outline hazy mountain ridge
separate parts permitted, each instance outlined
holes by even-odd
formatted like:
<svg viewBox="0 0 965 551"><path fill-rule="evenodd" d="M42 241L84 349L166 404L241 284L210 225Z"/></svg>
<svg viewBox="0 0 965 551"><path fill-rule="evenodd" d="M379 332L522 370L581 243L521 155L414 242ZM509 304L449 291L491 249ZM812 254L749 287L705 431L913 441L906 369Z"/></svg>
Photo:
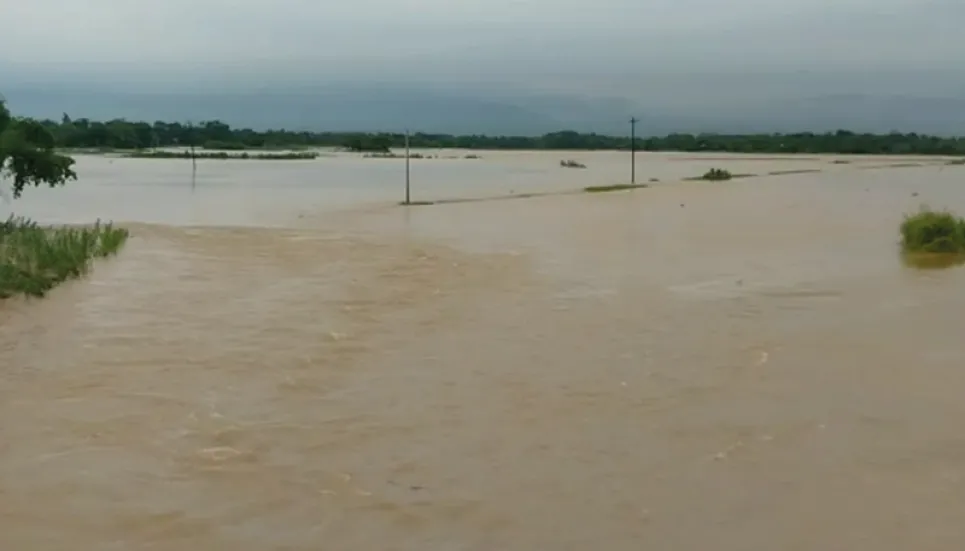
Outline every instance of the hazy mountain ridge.
<svg viewBox="0 0 965 551"><path fill-rule="evenodd" d="M692 109L663 109L659 102L635 101L619 98L596 98L573 95L509 92L479 96L470 92L422 90L409 87L332 87L309 90L238 93L203 93L165 94L22 86L2 89L14 112L28 116L58 119L64 111L75 118L183 121L222 120L234 126L322 131L400 131L407 128L416 131L461 134L501 134L536 135L563 129L610 134L628 134L630 115L639 117L638 135L661 135L676 132L717 132L721 133L822 131L842 129L882 133L893 130L944 135L965 134L965 98L849 94L796 98L778 98L763 102L698 104Z"/></svg>

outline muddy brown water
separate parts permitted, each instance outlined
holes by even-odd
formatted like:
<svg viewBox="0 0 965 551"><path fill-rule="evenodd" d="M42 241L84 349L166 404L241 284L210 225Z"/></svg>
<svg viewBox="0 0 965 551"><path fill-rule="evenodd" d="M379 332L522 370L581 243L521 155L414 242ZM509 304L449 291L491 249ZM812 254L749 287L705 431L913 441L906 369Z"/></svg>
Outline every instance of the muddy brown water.
<svg viewBox="0 0 965 551"><path fill-rule="evenodd" d="M895 247L900 216L924 203L965 211L965 170L924 159L919 167L895 167L909 160L859 159L845 166L824 158L774 159L641 154L637 174L663 180L650 189L600 195L566 195L402 209L398 201L399 162L341 157L298 163L202 163L194 192L179 162L80 158L81 181L61 190L29 190L16 211L50 222L124 220L134 235L119 257L97 264L88 278L64 285L43 300L0 303L0 549L35 550L521 550L648 549L948 550L965 548L965 400L965 346L962 341L965 269L919 270L903 265ZM433 199L572 189L626 177L625 155L492 153L479 160L433 160L413 165L414 189ZM712 167L754 173L819 170L714 184L674 181ZM561 156L586 162L586 172L558 168Z"/></svg>

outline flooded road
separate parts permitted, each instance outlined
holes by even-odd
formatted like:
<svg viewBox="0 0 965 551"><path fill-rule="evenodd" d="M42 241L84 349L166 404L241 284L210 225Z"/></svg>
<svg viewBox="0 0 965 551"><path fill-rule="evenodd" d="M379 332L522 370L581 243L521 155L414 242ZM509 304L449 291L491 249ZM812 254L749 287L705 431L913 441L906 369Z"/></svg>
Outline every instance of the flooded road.
<svg viewBox="0 0 965 551"><path fill-rule="evenodd" d="M649 190L399 208L395 161L340 158L293 164L203 164L193 193L179 163L82 158L80 181L63 190L28 190L17 211L50 222L125 220L134 235L121 254L41 300L0 303L0 549L61 550L149 549L410 550L658 549L951 550L965 547L965 437L958 422L965 414L961 313L965 304L965 269L919 270L901 264L896 247L900 217L924 203L965 212L965 168L881 158L834 165L829 158L782 159L640 155L637 176L662 180ZM558 169L559 154L484 153L484 160L431 160L412 167L421 193L433 199L576 189L625 177L626 157L607 153L561 155L587 163L587 171ZM765 176L722 183L676 182L713 166Z"/></svg>

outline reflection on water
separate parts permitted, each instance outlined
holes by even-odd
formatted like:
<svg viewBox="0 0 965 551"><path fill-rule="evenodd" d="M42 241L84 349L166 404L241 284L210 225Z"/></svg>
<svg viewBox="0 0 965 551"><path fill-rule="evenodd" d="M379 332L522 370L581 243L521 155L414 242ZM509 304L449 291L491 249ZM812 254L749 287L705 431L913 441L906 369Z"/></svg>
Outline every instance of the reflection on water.
<svg viewBox="0 0 965 551"><path fill-rule="evenodd" d="M91 174L71 188L25 196L22 213L54 220L108 218L132 220L132 239L119 257L97 265L89 278L67 284L42 301L0 303L0 549L412 549L726 549L959 549L965 542L965 443L957 420L965 414L960 321L965 299L965 271L907 271L894 244L901 216L924 201L962 211L965 199L958 172L931 167L861 170L824 161L713 161L735 172L769 172L820 164L829 170L715 184L669 184L625 194L571 195L402 209L392 205L391 190L351 158L329 173L324 163L223 172L219 184L193 196L155 161L107 165L88 159ZM436 197L487 195L492 175L526 169L539 175L550 155L488 154L449 188L440 179ZM654 174L699 172L706 161L644 156ZM622 168L617 156L589 153L578 159L601 173Z"/></svg>
<svg viewBox="0 0 965 551"><path fill-rule="evenodd" d="M955 254L906 253L901 255L903 263L907 266L920 269L945 269L965 265L965 255Z"/></svg>

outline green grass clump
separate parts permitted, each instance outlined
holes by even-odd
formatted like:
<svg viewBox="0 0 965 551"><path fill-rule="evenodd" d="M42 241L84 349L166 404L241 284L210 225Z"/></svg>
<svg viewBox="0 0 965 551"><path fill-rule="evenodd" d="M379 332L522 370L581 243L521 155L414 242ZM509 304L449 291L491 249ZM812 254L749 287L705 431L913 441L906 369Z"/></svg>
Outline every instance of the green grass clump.
<svg viewBox="0 0 965 551"><path fill-rule="evenodd" d="M754 174L747 173L743 174L734 174L724 169L712 168L701 176L685 178L686 181L724 181L741 178L748 178L758 176Z"/></svg>
<svg viewBox="0 0 965 551"><path fill-rule="evenodd" d="M902 238L902 250L907 253L922 253L965 254L965 220L949 211L936 211L923 206L918 213L911 215L906 215L900 226L900 231Z"/></svg>
<svg viewBox="0 0 965 551"><path fill-rule="evenodd" d="M255 153L201 152L197 152L192 155L196 159L229 160L235 159L240 160L313 160L318 157L318 153L312 152ZM149 159L192 159L191 151L139 151L125 155L130 158Z"/></svg>
<svg viewBox="0 0 965 551"><path fill-rule="evenodd" d="M587 168L586 165L574 160L560 160L560 166L566 168L572 168L583 169Z"/></svg>
<svg viewBox="0 0 965 551"><path fill-rule="evenodd" d="M113 227L110 223L102 225L99 221L92 227L42 227L27 219L12 217L0 225L0 298L8 298L18 294L36 297L41 297L58 284L67 280L79 277L87 272L94 258L112 256L123 246L129 235L126 229Z"/></svg>
<svg viewBox="0 0 965 551"><path fill-rule="evenodd" d="M610 192L636 189L649 187L644 184L613 184L611 185L591 186L583 188L586 193L595 193Z"/></svg>

